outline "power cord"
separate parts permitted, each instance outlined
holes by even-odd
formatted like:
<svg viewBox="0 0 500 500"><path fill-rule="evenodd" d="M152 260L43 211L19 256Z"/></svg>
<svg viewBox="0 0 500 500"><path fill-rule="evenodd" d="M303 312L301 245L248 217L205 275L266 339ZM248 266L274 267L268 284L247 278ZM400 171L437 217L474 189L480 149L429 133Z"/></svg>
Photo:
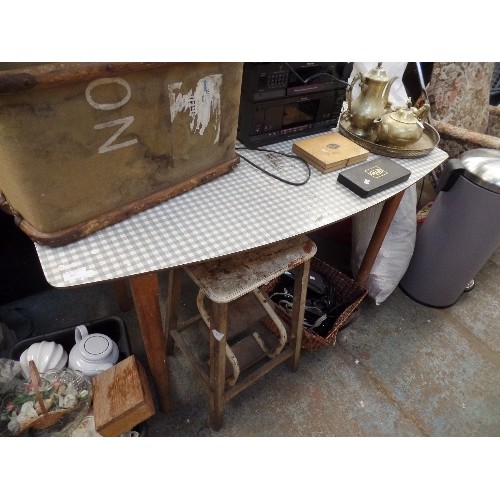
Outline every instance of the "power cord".
<svg viewBox="0 0 500 500"><path fill-rule="evenodd" d="M310 76L304 80L295 70L289 63L285 62L284 64L289 68L300 81L304 84L308 84L311 80L320 76L324 76L329 77L335 80L344 84L348 85L348 82L328 73L317 73L313 75Z"/></svg>
<svg viewBox="0 0 500 500"><path fill-rule="evenodd" d="M298 182L291 181L278 176L270 172L264 168L258 165L241 154L237 153L239 157L247 162L254 167L271 177L287 184L297 186L301 186L307 183L310 178L311 174L311 169L308 163L304 160L298 156L264 148L258 148L236 147L235 150L243 150L265 152L272 153L278 155L284 156L291 159L298 160L306 165L307 171L307 177L304 181Z"/></svg>

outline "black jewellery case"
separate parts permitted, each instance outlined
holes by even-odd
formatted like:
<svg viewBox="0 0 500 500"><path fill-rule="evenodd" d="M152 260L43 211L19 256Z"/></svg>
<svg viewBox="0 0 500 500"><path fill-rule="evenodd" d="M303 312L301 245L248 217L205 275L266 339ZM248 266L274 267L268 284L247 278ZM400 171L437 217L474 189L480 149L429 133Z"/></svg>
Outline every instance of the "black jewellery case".
<svg viewBox="0 0 500 500"><path fill-rule="evenodd" d="M339 173L337 181L361 197L366 198L383 190L405 181L410 177L411 172L394 161L385 157L381 157L350 168Z"/></svg>

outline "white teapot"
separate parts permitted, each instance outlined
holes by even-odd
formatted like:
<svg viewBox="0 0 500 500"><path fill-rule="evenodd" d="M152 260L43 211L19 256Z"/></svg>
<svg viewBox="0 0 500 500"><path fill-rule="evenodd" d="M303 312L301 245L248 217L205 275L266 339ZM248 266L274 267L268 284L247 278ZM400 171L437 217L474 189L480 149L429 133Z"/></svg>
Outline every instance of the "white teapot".
<svg viewBox="0 0 500 500"><path fill-rule="evenodd" d="M101 333L96 333L90 334L84 325L80 325L75 328L75 345L71 350L69 355L68 366L74 370L78 370L91 377L110 368L117 362L119 355L119 350L117 344L109 337Z"/></svg>
<svg viewBox="0 0 500 500"><path fill-rule="evenodd" d="M68 355L61 345L53 341L42 341L33 344L23 351L19 359L22 371L27 380L30 378L29 361L33 360L40 374L41 374L50 369L61 369L66 366L66 362L68 361Z"/></svg>

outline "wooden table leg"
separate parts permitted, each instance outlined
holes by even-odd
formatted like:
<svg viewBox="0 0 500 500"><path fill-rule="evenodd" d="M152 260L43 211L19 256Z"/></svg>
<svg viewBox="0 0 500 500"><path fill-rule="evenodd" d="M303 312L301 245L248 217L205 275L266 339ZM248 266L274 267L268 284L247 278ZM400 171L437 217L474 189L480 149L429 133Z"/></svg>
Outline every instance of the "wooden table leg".
<svg viewBox="0 0 500 500"><path fill-rule="evenodd" d="M158 395L161 410L165 412L169 411L171 407L170 385L167 360L165 339L162 328L161 313L159 299L159 288L158 277L156 273L151 273L129 277L129 280L132 294L147 357L150 369L154 378Z"/></svg>
<svg viewBox="0 0 500 500"><path fill-rule="evenodd" d="M359 284L364 286L367 280L374 263L391 223L398 208L405 191L402 191L391 198L386 200L383 207L372 236L364 256L358 273L355 280Z"/></svg>

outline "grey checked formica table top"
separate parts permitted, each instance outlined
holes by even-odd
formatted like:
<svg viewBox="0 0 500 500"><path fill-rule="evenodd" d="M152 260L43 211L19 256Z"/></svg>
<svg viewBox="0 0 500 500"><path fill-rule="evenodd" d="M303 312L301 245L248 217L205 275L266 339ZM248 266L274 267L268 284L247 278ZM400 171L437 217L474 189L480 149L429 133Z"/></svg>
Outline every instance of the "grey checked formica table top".
<svg viewBox="0 0 500 500"><path fill-rule="evenodd" d="M368 198L362 198L337 182L339 170L324 174L311 167L310 179L302 186L287 184L264 174L243 159L231 172L149 209L68 245L53 248L35 243L37 253L47 280L53 287L67 287L87 284L172 268L247 250L309 232L349 217L367 208L382 202L415 183L435 168L447 158L447 154L436 148L429 154L418 159L393 159L411 171L411 177L406 181ZM301 161L271 153L246 150L237 150L244 156L277 176L299 183L307 178L307 167ZM293 139L265 147L271 150L291 154ZM375 159L371 153L366 161Z"/></svg>

